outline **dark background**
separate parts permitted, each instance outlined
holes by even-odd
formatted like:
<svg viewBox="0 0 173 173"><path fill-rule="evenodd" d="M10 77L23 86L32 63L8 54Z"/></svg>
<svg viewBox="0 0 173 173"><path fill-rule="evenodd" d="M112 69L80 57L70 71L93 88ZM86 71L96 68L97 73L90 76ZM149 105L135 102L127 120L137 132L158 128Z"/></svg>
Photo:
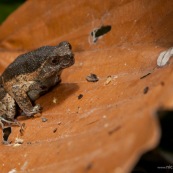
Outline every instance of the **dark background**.
<svg viewBox="0 0 173 173"><path fill-rule="evenodd" d="M0 0L0 24L7 18L10 13L11 13L16 9L23 3L26 1L24 0Z"/></svg>

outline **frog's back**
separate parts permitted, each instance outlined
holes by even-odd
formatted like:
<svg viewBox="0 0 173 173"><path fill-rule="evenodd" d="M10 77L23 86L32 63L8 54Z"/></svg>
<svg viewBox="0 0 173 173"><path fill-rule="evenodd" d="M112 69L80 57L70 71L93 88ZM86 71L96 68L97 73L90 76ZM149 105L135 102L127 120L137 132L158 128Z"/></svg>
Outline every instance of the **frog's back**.
<svg viewBox="0 0 173 173"><path fill-rule="evenodd" d="M2 75L4 82L8 81L12 79L13 79L13 77L23 74L31 73L38 69L42 64L49 56L54 49L54 47L52 46L45 46L38 49L21 55L16 58L6 69L3 73Z"/></svg>

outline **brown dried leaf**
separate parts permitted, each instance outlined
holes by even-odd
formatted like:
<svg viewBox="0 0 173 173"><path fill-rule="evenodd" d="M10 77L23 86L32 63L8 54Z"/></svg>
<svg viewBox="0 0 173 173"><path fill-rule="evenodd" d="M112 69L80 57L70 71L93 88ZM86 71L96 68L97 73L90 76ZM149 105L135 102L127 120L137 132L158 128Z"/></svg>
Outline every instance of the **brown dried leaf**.
<svg viewBox="0 0 173 173"><path fill-rule="evenodd" d="M48 117L49 121L46 123L42 123L39 118L23 120L27 125L27 130L22 138L27 141L18 148L7 148L0 146L1 151L0 156L0 171L7 172L13 168L20 171L23 164L27 161L26 171L39 172L43 170L47 173L56 171L61 172L130 172L142 153L156 146L160 136L158 124L155 115L156 110L161 106L172 107L173 88L172 86L173 80L172 67L171 63L163 68L157 68L157 58L160 52L168 49L171 45L173 38L172 30L173 26L173 10L172 8L173 2L168 0L154 1L145 0L141 1L134 0L114 1L102 1L101 4L99 0L91 1L85 0L81 1L67 0L61 1L49 0L30 0L13 13L0 27L0 47L5 50L0 52L0 67L1 73L9 63L18 55L27 50L33 49L43 45L54 45L63 40L67 40L72 44L75 55L76 61L75 65L63 72L61 85L46 95L40 98L37 102L42 105L44 109L42 115ZM107 25L111 25L111 30L102 36L94 43L90 32ZM99 75L99 81L95 83L86 82L85 77L91 73ZM108 86L103 85L109 75L116 76L116 80L111 80ZM16 134L18 129L14 127L13 134L9 137L14 140ZM145 95L143 92L146 87L151 88ZM79 100L77 96L82 93L85 97ZM55 105L52 101L56 97L58 101ZM57 128L57 132L52 134L52 131ZM144 78L143 78L147 73L152 73ZM61 125L57 124L61 121Z"/></svg>

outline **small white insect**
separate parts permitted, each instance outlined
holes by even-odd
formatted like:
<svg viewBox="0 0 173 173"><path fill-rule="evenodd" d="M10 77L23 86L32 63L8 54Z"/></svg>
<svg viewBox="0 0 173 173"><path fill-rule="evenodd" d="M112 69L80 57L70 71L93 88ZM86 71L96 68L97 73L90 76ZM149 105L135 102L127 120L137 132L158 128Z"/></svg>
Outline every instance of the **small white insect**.
<svg viewBox="0 0 173 173"><path fill-rule="evenodd" d="M173 47L171 48L168 49L168 50L161 52L157 60L157 64L160 68L161 67L167 64L169 60L173 55Z"/></svg>
<svg viewBox="0 0 173 173"><path fill-rule="evenodd" d="M16 173L17 172L16 169L13 169L8 172L9 173Z"/></svg>

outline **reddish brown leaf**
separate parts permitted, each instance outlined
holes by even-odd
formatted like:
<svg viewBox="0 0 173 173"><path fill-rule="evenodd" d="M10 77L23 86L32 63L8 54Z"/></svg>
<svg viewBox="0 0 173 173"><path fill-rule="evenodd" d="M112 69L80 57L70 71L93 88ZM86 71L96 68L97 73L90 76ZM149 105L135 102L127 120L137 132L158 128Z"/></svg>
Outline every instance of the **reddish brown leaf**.
<svg viewBox="0 0 173 173"><path fill-rule="evenodd" d="M156 116L156 111L160 106L173 107L173 83L172 64L170 59L170 63L162 68L157 67L157 59L160 53L172 46L173 34L172 35L173 21L173 2L169 0L152 1L148 0L101 1L97 0L93 1L87 0L80 1L68 0L29 0L12 14L0 27L0 45L1 49L0 54L0 71L2 72L13 59L18 55L26 51L45 45L55 45L64 40L68 40L72 45L75 54L76 64L62 73L62 83L52 91L36 101L44 107L42 116L48 119L47 123L42 123L40 118L28 119L20 119L21 123L25 122L26 126L25 134L21 137L25 142L17 148L0 146L1 151L0 156L0 169L3 173L15 169L18 171L41 172L49 173L56 172L111 172L120 173L130 172L142 153L156 146L158 143L160 132ZM103 35L98 37L93 43L93 38L91 33L104 28L103 26L111 26L111 30ZM95 74L99 77L99 81L95 82L87 82L86 77L90 74ZM13 142L19 133L19 128L14 128L10 138ZM111 81L106 85L104 85L110 75ZM77 99L81 92L84 97ZM144 93L146 87L150 89ZM56 133L52 132L57 129Z"/></svg>

